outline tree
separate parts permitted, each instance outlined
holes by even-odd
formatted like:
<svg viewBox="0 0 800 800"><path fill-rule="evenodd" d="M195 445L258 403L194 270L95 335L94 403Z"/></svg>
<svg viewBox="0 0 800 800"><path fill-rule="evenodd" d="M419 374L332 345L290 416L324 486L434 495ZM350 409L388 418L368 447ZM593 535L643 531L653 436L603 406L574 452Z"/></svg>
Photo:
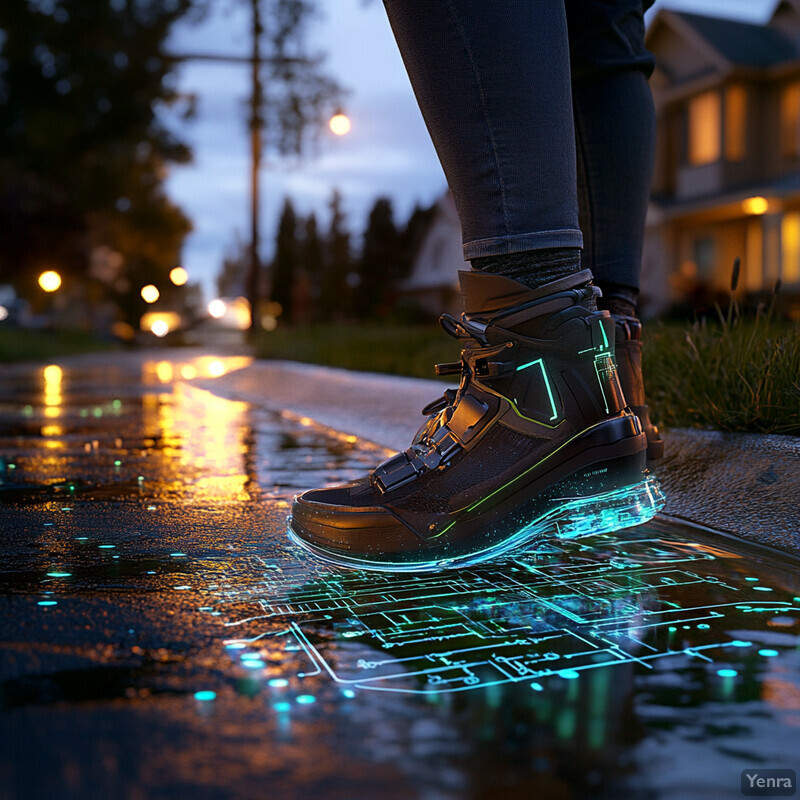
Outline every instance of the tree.
<svg viewBox="0 0 800 800"><path fill-rule="evenodd" d="M313 211L306 219L302 247L302 255L301 260L303 269L307 277L309 285L309 304L308 315L309 319L316 319L319 315L319 310L321 290L321 284L324 272L324 257L323 242L319 235L316 216Z"/></svg>
<svg viewBox="0 0 800 800"><path fill-rule="evenodd" d="M135 316L139 303L135 290L141 282L157 282L178 262L182 240L191 227L186 216L166 198L162 185L168 164L188 161L190 151L166 129L156 114L157 105L178 100L170 80L171 63L162 49L171 26L198 5L196 0L130 0L114 2L4 0L0 5L0 28L3 32L0 66L0 248L0 282L12 282L23 292L30 291L41 269L55 267L67 276L86 282L92 250L108 246L124 260L118 275L104 290Z"/></svg>
<svg viewBox="0 0 800 800"><path fill-rule="evenodd" d="M248 298L254 311L251 317L250 337L260 328L258 308L260 304L259 211L259 186L258 173L264 144L281 155L301 155L309 142L316 139L328 115L338 105L341 92L339 85L321 71L322 56L308 54L305 38L309 22L315 11L314 0L247 0L252 10L252 90L249 121L251 140L252 164L251 185L252 189L250 267L248 282ZM262 63L268 67L266 77L262 76ZM262 51L262 39L267 51Z"/></svg>
<svg viewBox="0 0 800 800"><path fill-rule="evenodd" d="M345 219L342 207L342 197L338 190L334 190L330 201L331 219L326 242L326 255L321 285L320 314L323 319L346 316L350 313L351 307L350 301L352 276L359 277L353 271L353 266L350 247L350 235L345 226Z"/></svg>
<svg viewBox="0 0 800 800"><path fill-rule="evenodd" d="M379 197L375 202L370 212L364 236L358 274L360 279L356 290L355 309L357 315L361 320L373 316L377 311L386 306L391 290L399 279L401 264L400 238L394 222L391 200L385 197Z"/></svg>
<svg viewBox="0 0 800 800"><path fill-rule="evenodd" d="M298 271L300 251L300 243L297 236L298 228L298 220L290 198L285 198L276 236L275 254L272 264L272 299L281 305L284 321L291 322L293 318L293 304L294 286Z"/></svg>

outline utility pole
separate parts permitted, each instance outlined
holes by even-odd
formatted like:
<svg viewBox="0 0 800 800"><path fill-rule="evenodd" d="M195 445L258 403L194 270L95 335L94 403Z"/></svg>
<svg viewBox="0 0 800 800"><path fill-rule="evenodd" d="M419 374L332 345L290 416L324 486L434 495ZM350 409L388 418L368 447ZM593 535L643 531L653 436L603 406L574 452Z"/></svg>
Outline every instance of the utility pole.
<svg viewBox="0 0 800 800"><path fill-rule="evenodd" d="M261 109L263 98L263 92L260 75L261 58L260 41L262 30L260 15L259 0L251 0L252 10L252 57L251 61L252 79L250 128L251 142L251 220L250 259L247 289L251 318L248 338L252 343L261 329L260 309L261 301L261 266L259 254L259 178L262 150L262 124Z"/></svg>

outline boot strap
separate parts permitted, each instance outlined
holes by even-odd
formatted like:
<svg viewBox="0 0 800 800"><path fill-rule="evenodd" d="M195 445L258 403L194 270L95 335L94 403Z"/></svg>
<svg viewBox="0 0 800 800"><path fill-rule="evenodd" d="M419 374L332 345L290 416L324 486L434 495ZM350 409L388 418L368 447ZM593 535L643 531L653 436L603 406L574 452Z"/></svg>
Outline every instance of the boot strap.
<svg viewBox="0 0 800 800"><path fill-rule="evenodd" d="M411 482L424 472L436 469L461 450L466 448L482 426L480 424L489 411L489 404L471 394L465 394L451 411L446 407L442 413L440 423L429 437L386 461L375 469L370 478L371 486L382 494L401 487Z"/></svg>

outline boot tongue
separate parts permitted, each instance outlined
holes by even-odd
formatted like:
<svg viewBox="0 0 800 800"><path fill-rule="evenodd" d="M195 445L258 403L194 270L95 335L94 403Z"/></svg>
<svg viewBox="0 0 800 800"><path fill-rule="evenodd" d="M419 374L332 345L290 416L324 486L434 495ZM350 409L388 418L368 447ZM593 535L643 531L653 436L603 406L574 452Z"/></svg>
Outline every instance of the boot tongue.
<svg viewBox="0 0 800 800"><path fill-rule="evenodd" d="M591 270L585 270L545 285L534 290L515 280L503 276L477 271L458 271L464 311L467 315L476 315L485 314L514 307L552 294L581 286L592 280Z"/></svg>

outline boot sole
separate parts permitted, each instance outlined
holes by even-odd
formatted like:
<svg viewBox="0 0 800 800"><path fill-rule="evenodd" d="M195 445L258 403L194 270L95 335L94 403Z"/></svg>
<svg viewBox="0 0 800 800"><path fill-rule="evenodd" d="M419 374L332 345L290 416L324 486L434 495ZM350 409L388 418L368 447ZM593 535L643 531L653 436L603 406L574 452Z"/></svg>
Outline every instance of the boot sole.
<svg viewBox="0 0 800 800"><path fill-rule="evenodd" d="M498 526L516 528L515 532L486 547L448 554L446 546L429 553L427 560L412 560L426 555L425 548L403 560L393 560L389 554L376 559L364 554L332 550L303 538L289 526L289 538L304 550L333 565L380 572L426 573L474 565L518 551L552 538L569 539L617 531L646 523L663 507L665 500L657 480L644 469L645 451L633 454L599 461L576 471L532 496L520 499L510 498L492 512L493 519L483 516L470 524L470 541L479 541L483 537L474 533L482 527L490 532L498 530ZM602 485L602 491L591 489Z"/></svg>

